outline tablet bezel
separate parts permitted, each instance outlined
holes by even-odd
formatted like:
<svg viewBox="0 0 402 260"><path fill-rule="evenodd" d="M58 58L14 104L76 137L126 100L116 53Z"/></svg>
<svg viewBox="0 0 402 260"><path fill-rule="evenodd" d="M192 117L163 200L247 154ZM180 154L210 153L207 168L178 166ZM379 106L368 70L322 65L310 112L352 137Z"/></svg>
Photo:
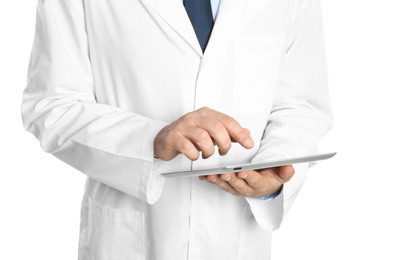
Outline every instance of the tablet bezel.
<svg viewBox="0 0 402 260"><path fill-rule="evenodd" d="M181 177L190 177L207 175L228 173L245 171L250 170L257 170L276 167L300 163L311 162L325 160L331 158L336 155L336 151L331 153L326 153L306 156L277 160L273 161L261 162L245 163L237 165L231 165L221 166L209 168L197 169L188 171L184 171L163 173L161 175L166 178Z"/></svg>

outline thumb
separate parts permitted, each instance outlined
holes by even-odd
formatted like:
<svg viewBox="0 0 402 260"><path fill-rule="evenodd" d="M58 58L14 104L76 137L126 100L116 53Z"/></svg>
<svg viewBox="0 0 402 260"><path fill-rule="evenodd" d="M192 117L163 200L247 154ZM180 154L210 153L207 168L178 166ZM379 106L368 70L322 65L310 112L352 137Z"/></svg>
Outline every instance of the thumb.
<svg viewBox="0 0 402 260"><path fill-rule="evenodd" d="M279 168L278 175L283 181L284 183L289 181L294 175L295 174L295 170L293 166L291 165L287 165Z"/></svg>

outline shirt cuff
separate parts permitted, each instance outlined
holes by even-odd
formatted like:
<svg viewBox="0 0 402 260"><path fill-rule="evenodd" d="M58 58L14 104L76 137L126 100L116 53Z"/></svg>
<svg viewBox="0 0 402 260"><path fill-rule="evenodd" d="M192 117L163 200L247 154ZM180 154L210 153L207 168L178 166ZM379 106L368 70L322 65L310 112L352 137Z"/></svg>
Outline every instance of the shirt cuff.
<svg viewBox="0 0 402 260"><path fill-rule="evenodd" d="M258 200L265 201L269 201L274 199L280 195L282 191L283 187L283 184L280 189L276 192L270 195L261 197L257 197L256 199Z"/></svg>

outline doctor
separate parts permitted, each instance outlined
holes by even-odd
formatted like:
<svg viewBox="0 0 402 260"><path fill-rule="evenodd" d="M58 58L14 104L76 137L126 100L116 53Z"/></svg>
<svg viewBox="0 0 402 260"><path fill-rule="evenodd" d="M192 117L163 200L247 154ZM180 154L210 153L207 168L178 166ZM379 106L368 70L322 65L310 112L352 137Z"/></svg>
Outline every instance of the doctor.
<svg viewBox="0 0 402 260"><path fill-rule="evenodd" d="M163 179L159 173L230 163L275 159L317 153L317 141L331 128L331 115L328 98L321 15L318 0L212 0L206 16L194 17L194 11L204 8L188 0L130 0L39 0L35 38L29 68L28 83L23 96L22 113L25 128L39 139L42 148L88 176L82 203L79 249L79 260L131 259L164 260L205 259L270 259L271 232L277 229L301 187L308 169L308 164L230 174L205 176L198 178ZM207 30L205 24L214 25Z"/></svg>

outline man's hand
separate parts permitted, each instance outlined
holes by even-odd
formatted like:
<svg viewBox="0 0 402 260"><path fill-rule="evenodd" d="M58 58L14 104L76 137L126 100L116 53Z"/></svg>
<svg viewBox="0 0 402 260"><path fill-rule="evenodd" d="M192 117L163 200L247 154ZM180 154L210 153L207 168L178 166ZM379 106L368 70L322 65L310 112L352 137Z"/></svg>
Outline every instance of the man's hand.
<svg viewBox="0 0 402 260"><path fill-rule="evenodd" d="M254 144L249 131L241 126L236 120L224 114L208 108L201 108L201 109L188 113L161 130L156 137L154 143L154 156L166 161L171 160L179 154L183 154L191 160L197 160L201 151L203 159L210 157L215 151L215 145L218 147L220 155L225 155L231 149L231 142L237 142L247 149L252 148Z"/></svg>
<svg viewBox="0 0 402 260"><path fill-rule="evenodd" d="M283 184L289 181L294 175L295 171L292 165L271 168L255 171L250 171L217 175L201 176L198 178L201 180L207 180L215 184L225 191L237 196L254 197L261 197L273 194L279 190Z"/></svg>

